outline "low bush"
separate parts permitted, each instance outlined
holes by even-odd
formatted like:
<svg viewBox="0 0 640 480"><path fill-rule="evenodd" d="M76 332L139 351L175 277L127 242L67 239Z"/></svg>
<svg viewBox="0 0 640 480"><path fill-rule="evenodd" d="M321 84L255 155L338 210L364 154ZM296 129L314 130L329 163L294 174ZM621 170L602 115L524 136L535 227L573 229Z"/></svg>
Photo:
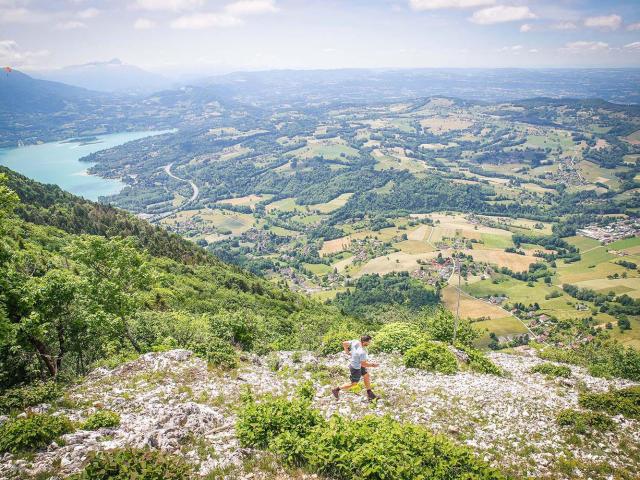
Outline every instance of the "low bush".
<svg viewBox="0 0 640 480"><path fill-rule="evenodd" d="M232 345L225 340L214 337L206 344L191 345L191 348L195 354L203 358L213 365L219 367L227 369L232 369L238 367L238 354Z"/></svg>
<svg viewBox="0 0 640 480"><path fill-rule="evenodd" d="M180 457L163 453L155 450L127 448L101 452L91 452L84 468L81 472L69 478L73 480L128 480L132 479L141 480L186 480L192 477L192 468Z"/></svg>
<svg viewBox="0 0 640 480"><path fill-rule="evenodd" d="M571 409L567 409L560 412L557 416L557 422L560 426L569 427L576 433L583 434L595 431L600 432L613 430L615 427L615 422L608 416L598 412L584 411L584 412Z"/></svg>
<svg viewBox="0 0 640 480"><path fill-rule="evenodd" d="M259 404L249 403L239 417L245 421L238 431L243 446L267 449L277 454L282 461L289 466L300 467L325 477L347 480L357 479L374 480L392 479L396 480L433 479L499 480L506 477L476 457L471 449L456 445L444 437L434 435L422 426L401 423L388 417L368 416L354 421L335 416L325 422L308 402L269 399ZM249 429L264 432L256 436ZM276 423L272 420L274 415L279 418ZM262 413L256 417L256 408Z"/></svg>
<svg viewBox="0 0 640 480"><path fill-rule="evenodd" d="M603 411L613 415L622 415L629 418L640 419L640 386L635 386L617 390L612 390L602 393L591 393L585 392L579 394L579 405L592 410Z"/></svg>
<svg viewBox="0 0 640 480"><path fill-rule="evenodd" d="M308 400L299 398L289 401L283 398L271 397L259 403L252 400L246 402L239 416L236 426L236 432L241 445L245 447L252 447L267 449L276 437L286 432L300 436L304 436L310 429L325 421L317 411L310 409Z"/></svg>
<svg viewBox="0 0 640 480"><path fill-rule="evenodd" d="M9 389L0 394L0 414L5 414L14 411L21 411L28 407L55 400L62 395L62 389L60 385L54 382L37 382L32 384L20 387Z"/></svg>
<svg viewBox="0 0 640 480"><path fill-rule="evenodd" d="M471 370L478 373L489 374L499 376L505 375L504 374L503 370L492 362L483 352L468 346L461 344L457 344L456 348L467 354L469 358L469 366Z"/></svg>
<svg viewBox="0 0 640 480"><path fill-rule="evenodd" d="M0 426L0 452L20 453L32 451L45 447L58 437L62 435L73 431L73 426L70 420L64 416L54 416L47 414L32 414L25 417L11 419Z"/></svg>
<svg viewBox="0 0 640 480"><path fill-rule="evenodd" d="M120 416L117 412L109 411L111 410L100 410L95 413L89 416L86 421L82 425L82 430L96 430L100 428L109 428L118 427L121 421Z"/></svg>
<svg viewBox="0 0 640 480"><path fill-rule="evenodd" d="M444 344L434 342L426 341L406 351L403 358L406 367L417 368L428 371L449 374L455 374L458 370L458 366L456 358L452 352Z"/></svg>
<svg viewBox="0 0 640 480"><path fill-rule="evenodd" d="M640 352L632 347L625 347L615 340L597 338L593 341L579 346L575 349L563 349L555 347L546 347L539 352L539 357L547 360L572 364L586 367L591 375L605 378L618 377L640 382Z"/></svg>
<svg viewBox="0 0 640 480"><path fill-rule="evenodd" d="M530 373L540 373L548 377L553 378L559 378L557 377L567 378L571 376L571 369L567 366L562 365L562 366L547 362L548 363L544 363L536 365L530 369Z"/></svg>
<svg viewBox="0 0 640 480"><path fill-rule="evenodd" d="M360 337L358 334L349 330L337 329L339 330L332 330L328 332L322 337L319 353L323 355L328 355L338 353L343 350L342 343L343 341L352 340Z"/></svg>
<svg viewBox="0 0 640 480"><path fill-rule="evenodd" d="M384 325L375 335L370 348L372 352L403 353L419 344L423 340L424 336L420 331L418 326L413 324L401 322L395 322Z"/></svg>

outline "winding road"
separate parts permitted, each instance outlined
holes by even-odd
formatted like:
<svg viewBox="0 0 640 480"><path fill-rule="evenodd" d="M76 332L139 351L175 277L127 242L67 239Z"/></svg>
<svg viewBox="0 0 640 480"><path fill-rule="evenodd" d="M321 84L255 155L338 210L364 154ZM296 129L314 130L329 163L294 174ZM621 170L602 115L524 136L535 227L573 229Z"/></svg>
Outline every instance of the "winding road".
<svg viewBox="0 0 640 480"><path fill-rule="evenodd" d="M164 170L167 175L177 180L189 183L193 191L193 193L189 200L182 204L179 208L174 211L176 211L195 201L199 195L199 190L197 186L193 181L181 178L175 175L171 171L171 167L173 166L173 162L164 167Z"/></svg>
<svg viewBox="0 0 640 480"><path fill-rule="evenodd" d="M173 166L173 162L163 167L164 172L170 177L179 181L185 182L189 183L192 189L192 194L190 198L179 206L169 211L155 215L147 220L151 223L156 223L162 219L174 214L183 209L187 206L195 202L199 195L199 189L193 181L181 178L175 175L171 171L171 167Z"/></svg>

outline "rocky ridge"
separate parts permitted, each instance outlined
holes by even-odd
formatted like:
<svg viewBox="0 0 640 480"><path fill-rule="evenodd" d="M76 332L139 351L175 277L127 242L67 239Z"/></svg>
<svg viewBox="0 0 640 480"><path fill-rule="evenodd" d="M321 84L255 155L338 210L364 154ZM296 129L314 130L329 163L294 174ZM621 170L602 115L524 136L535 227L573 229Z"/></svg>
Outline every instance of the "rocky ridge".
<svg viewBox="0 0 640 480"><path fill-rule="evenodd" d="M185 349L159 353L150 353L110 370L102 368L95 370L80 384L70 389L57 412L79 422L102 407L119 412L122 421L119 427L88 431L80 430L63 436L60 444L54 443L31 458L21 458L8 453L0 458L0 478L26 478L51 472L52 478L61 478L80 469L89 452L127 446L156 448L183 456L207 478L316 478L302 473L285 472L268 460L257 467L261 455L239 446L234 430L237 408L241 394L249 386L254 394L293 395L298 384L311 378L317 390L313 403L326 417L337 414L353 418L368 415L389 415L397 419L421 424L471 447L489 462L518 477L553 478L587 478L583 466L608 465L615 470L637 472L639 467L640 422L619 416L613 418L618 427L612 432L601 432L587 438L571 434L555 423L555 416L563 408L577 408L579 388L598 391L629 386L632 382L594 378L578 367L572 367L572 376L567 379L549 379L528 371L542 361L533 355L490 354L491 359L508 373L504 378L465 372L454 375L433 374L405 368L397 355L376 355L381 367L373 371L374 388L381 398L377 403L367 404L363 392L343 394L338 402L330 396L331 386L346 382L346 359L341 355L321 357L309 352L280 352L267 357L247 356L238 371L224 372L210 368L205 361ZM48 404L33 408L40 413L53 408Z"/></svg>

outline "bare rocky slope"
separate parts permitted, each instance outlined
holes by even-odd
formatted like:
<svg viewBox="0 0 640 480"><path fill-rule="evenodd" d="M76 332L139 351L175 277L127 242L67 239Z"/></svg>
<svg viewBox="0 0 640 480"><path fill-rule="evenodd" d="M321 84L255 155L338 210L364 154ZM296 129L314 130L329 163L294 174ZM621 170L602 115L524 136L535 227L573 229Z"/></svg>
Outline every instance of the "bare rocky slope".
<svg viewBox="0 0 640 480"><path fill-rule="evenodd" d="M309 352L280 352L267 357L246 357L238 371L224 372L210 368L205 361L185 350L151 353L110 370L101 368L94 371L82 382L68 391L59 412L78 422L102 407L119 412L122 420L119 427L88 431L80 430L62 437L60 444L53 443L47 449L25 459L7 453L0 459L0 478L47 478L46 471L57 479L78 471L90 451L126 446L149 447L180 454L197 467L201 475L210 478L318 478L298 472L284 471L271 456L239 447L234 428L240 396L248 385L256 396L267 393L293 395L298 384L311 378L317 390L313 404L327 417L336 414L354 418L366 415L389 415L400 420L421 424L471 447L483 458L518 478L593 478L582 470L584 466L608 465L616 471L638 472L639 468L640 422L619 416L613 418L618 427L612 432L597 432L586 437L569 432L556 424L556 413L565 408L577 408L578 390L604 391L634 384L626 381L594 378L578 367L573 367L569 379L549 379L539 374L528 373L531 367L542 362L531 352L524 351L521 355L493 353L489 357L507 372L505 378L464 372L453 375L432 374L405 368L397 355L376 355L381 365L374 373L375 389L382 399L370 405L366 402L363 392L343 394L339 402L331 397L330 386L346 381L346 359L341 355L321 357ZM35 411L45 411L53 407L40 404Z"/></svg>

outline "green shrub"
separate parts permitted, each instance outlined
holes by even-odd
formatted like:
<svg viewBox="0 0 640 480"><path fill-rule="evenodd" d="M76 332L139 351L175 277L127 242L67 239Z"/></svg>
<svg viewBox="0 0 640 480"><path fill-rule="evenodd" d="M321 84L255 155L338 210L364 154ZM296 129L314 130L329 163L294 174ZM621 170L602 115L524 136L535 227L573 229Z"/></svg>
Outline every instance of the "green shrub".
<svg viewBox="0 0 640 480"><path fill-rule="evenodd" d="M9 389L3 392L0 396L0 414L5 414L14 411L21 411L28 407L55 400L62 395L62 388L54 382L36 382L29 385Z"/></svg>
<svg viewBox="0 0 640 480"><path fill-rule="evenodd" d="M316 391L313 384L313 381L307 380L299 385L297 389L297 396L301 399L305 400L312 401L315 395Z"/></svg>
<svg viewBox="0 0 640 480"><path fill-rule="evenodd" d="M615 422L608 416L598 412L587 411L583 412L572 409L567 409L560 412L557 416L557 423L561 426L570 427L575 433L584 434L593 431L609 431L615 429Z"/></svg>
<svg viewBox="0 0 640 480"><path fill-rule="evenodd" d="M322 337L319 353L323 355L328 355L338 353L343 350L342 343L343 341L352 340L360 337L358 334L350 330L342 329L331 330Z"/></svg>
<svg viewBox="0 0 640 480"><path fill-rule="evenodd" d="M203 345L194 345L190 347L197 355L205 359L212 365L228 369L232 369L238 367L238 356L236 351L230 343L222 339L214 337L207 344Z"/></svg>
<svg viewBox="0 0 640 480"><path fill-rule="evenodd" d="M440 343L425 341L419 345L408 350L404 355L403 359L406 367L417 368L424 370L449 374L455 374L458 370L457 360L454 355L444 344Z"/></svg>
<svg viewBox="0 0 640 480"><path fill-rule="evenodd" d="M574 350L562 349L555 347L546 347L539 352L539 357L547 360L572 364L586 367L591 375L606 378L616 377L628 379L635 381L640 381L640 352L632 347L625 347L615 340L597 338L593 341L582 345Z"/></svg>
<svg viewBox="0 0 640 480"><path fill-rule="evenodd" d="M0 427L0 452L7 452L16 453L27 452L39 449L46 446L60 436L73 431L73 425L67 417L63 416L54 416L47 414L32 414L22 418L14 418L9 420Z"/></svg>
<svg viewBox="0 0 640 480"><path fill-rule="evenodd" d="M640 419L640 385L602 393L579 393L579 405L592 410L603 411L613 415L622 415L629 418Z"/></svg>
<svg viewBox="0 0 640 480"><path fill-rule="evenodd" d="M455 318L452 313L441 307L431 311L427 311L423 318L419 319L419 325L428 336L432 340L448 343L453 343L454 329L456 332L456 343L472 346L475 340L479 338L481 334L472 324L468 319L458 319L458 326L455 330Z"/></svg>
<svg viewBox="0 0 640 480"><path fill-rule="evenodd" d="M403 480L428 479L432 480L459 479L477 480L502 479L502 475L477 458L470 448L455 445L444 437L434 435L422 426L400 423L388 417L368 416L358 420L347 420L335 415L326 426L314 429L303 441L306 465L312 471L330 478L376 480L388 479Z"/></svg>
<svg viewBox="0 0 640 480"><path fill-rule="evenodd" d="M82 430L96 430L100 428L107 428L118 427L121 421L119 413L108 410L100 410L95 413L89 416L82 426Z"/></svg>
<svg viewBox="0 0 640 480"><path fill-rule="evenodd" d="M285 465L300 467L324 477L346 480L381 480L385 479L402 480L426 479L441 480L459 479L474 480L497 480L505 477L476 457L470 448L455 445L444 437L434 435L422 426L400 423L388 417L369 416L358 420L349 420L335 415L329 422L323 420L317 411L313 410L308 402L271 399L258 404L249 402L240 414L241 424L237 429L242 445L270 450L278 455Z"/></svg>
<svg viewBox="0 0 640 480"><path fill-rule="evenodd" d="M127 480L131 479L142 480L186 480L191 478L192 468L180 457L166 454L155 450L127 448L108 451L91 453L84 468L80 473L69 478L73 480Z"/></svg>
<svg viewBox="0 0 640 480"><path fill-rule="evenodd" d="M311 428L325 421L317 411L310 409L308 399L295 399L291 401L282 398L272 397L258 403L252 400L245 404L239 416L236 426L236 432L241 445L245 447L252 447L267 449L273 440L284 432L289 432L303 437Z"/></svg>
<svg viewBox="0 0 640 480"><path fill-rule="evenodd" d="M483 352L468 346L461 344L457 344L456 348L467 354L469 358L469 366L472 371L479 373L501 376L504 374L503 370L492 362Z"/></svg>
<svg viewBox="0 0 640 480"><path fill-rule="evenodd" d="M571 369L567 366L562 365L558 365L548 362L536 365L530 369L530 373L540 373L548 377L553 378L561 377L563 378L567 378L571 376Z"/></svg>
<svg viewBox="0 0 640 480"><path fill-rule="evenodd" d="M403 353L419 344L424 337L417 326L413 324L401 322L395 322L384 325L375 335L370 348L371 352Z"/></svg>

